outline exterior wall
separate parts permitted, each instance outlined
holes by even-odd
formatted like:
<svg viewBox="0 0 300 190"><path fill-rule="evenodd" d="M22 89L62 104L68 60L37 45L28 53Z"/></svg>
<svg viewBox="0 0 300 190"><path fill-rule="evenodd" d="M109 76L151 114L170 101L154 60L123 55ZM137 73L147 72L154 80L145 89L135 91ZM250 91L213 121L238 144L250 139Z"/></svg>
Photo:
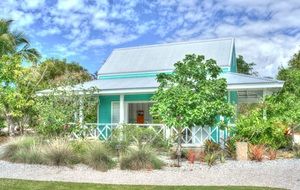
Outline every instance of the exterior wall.
<svg viewBox="0 0 300 190"><path fill-rule="evenodd" d="M114 101L119 101L119 95L112 95L110 96L99 96L99 105L98 103L99 109L98 107L99 111L98 119L99 123L111 123L111 102Z"/></svg>

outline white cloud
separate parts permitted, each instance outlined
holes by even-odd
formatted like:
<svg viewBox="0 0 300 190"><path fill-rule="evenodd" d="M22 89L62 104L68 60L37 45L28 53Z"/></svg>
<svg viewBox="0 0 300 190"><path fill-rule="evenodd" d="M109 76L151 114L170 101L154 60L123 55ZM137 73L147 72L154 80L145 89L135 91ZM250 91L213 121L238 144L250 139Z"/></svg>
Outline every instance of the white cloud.
<svg viewBox="0 0 300 190"><path fill-rule="evenodd" d="M257 63L256 69L263 75L274 76L278 67L286 64L292 54L299 50L300 38L300 0L294 0L279 1L269 0L260 1L248 0L199 1L195 0L161 0L149 1L125 0L120 2L104 0L99 1L67 0L48 1L42 0L26 0L22 1L0 0L0 17L16 19L14 27L30 34L43 36L46 40L48 36L56 34L61 44L51 50L53 54L60 54L68 56L81 55L88 51L91 52L109 46L114 46L135 40L144 35L154 36L153 44L158 41L178 41L221 37L228 36L236 37L236 49L238 54L242 54L247 61Z"/></svg>
<svg viewBox="0 0 300 190"><path fill-rule="evenodd" d="M77 10L83 8L84 6L83 0L58 0L57 4L57 8L60 10L66 11L73 10Z"/></svg>
<svg viewBox="0 0 300 190"><path fill-rule="evenodd" d="M59 34L61 33L61 31L58 27L54 27L54 28L45 29L38 32L37 35L44 37L45 36Z"/></svg>
<svg viewBox="0 0 300 190"><path fill-rule="evenodd" d="M23 8L26 9L37 9L35 8L43 7L45 3L45 0L25 0L22 5Z"/></svg>

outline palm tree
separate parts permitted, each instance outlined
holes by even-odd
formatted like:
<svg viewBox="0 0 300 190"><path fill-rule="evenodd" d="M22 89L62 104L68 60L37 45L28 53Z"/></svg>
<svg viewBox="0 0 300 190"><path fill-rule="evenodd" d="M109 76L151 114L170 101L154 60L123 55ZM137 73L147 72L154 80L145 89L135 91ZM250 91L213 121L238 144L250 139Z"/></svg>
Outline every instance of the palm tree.
<svg viewBox="0 0 300 190"><path fill-rule="evenodd" d="M11 20L0 19L0 56L10 54L17 54L21 56L23 60L35 63L38 61L41 56L37 50L33 48L30 48L30 43L28 39L26 38L22 32L15 31L11 31L10 29L13 21Z"/></svg>

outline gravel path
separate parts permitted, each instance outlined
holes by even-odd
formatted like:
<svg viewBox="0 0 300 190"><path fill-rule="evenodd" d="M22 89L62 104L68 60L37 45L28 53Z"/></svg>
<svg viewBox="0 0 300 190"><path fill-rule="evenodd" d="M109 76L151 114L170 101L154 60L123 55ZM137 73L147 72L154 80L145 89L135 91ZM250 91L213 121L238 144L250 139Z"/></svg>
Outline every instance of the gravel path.
<svg viewBox="0 0 300 190"><path fill-rule="evenodd" d="M162 170L148 171L123 171L116 169L105 172L96 171L84 165L77 165L73 168L63 167L55 167L39 165L32 165L11 163L4 161L0 161L0 178L28 179L32 180L55 181L84 182L111 184L140 184L163 185L235 185L258 186L265 186L287 188L289 189L300 190L300 160L290 159L286 160L266 161L260 163L247 161L228 161L223 164L219 164L210 168L205 165L195 164L193 171L190 171L188 166L186 165L180 168L175 168L167 167Z"/></svg>

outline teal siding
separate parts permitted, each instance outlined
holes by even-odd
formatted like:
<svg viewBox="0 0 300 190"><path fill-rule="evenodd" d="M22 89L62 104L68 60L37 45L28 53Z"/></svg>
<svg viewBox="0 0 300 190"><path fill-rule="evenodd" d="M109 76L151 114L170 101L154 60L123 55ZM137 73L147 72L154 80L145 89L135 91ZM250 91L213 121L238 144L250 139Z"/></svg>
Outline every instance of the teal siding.
<svg viewBox="0 0 300 190"><path fill-rule="evenodd" d="M104 79L112 79L129 78L133 78L150 77L154 77L158 74L160 73L158 72L141 72L143 73L138 72L136 73L121 74L111 75L100 75L99 74L98 79L106 80ZM163 73L171 74L173 72L168 71L166 72Z"/></svg>
<svg viewBox="0 0 300 190"><path fill-rule="evenodd" d="M111 123L111 102L114 101L119 101L119 95L115 95L111 96L99 96L99 114L98 119L99 123Z"/></svg>
<svg viewBox="0 0 300 190"><path fill-rule="evenodd" d="M125 95L124 99L126 100L124 101L150 101L152 96L154 95L152 94L136 94L134 95Z"/></svg>
<svg viewBox="0 0 300 190"><path fill-rule="evenodd" d="M233 72L237 72L237 63L236 56L235 47L234 45L233 49L231 61L231 66L230 71Z"/></svg>

